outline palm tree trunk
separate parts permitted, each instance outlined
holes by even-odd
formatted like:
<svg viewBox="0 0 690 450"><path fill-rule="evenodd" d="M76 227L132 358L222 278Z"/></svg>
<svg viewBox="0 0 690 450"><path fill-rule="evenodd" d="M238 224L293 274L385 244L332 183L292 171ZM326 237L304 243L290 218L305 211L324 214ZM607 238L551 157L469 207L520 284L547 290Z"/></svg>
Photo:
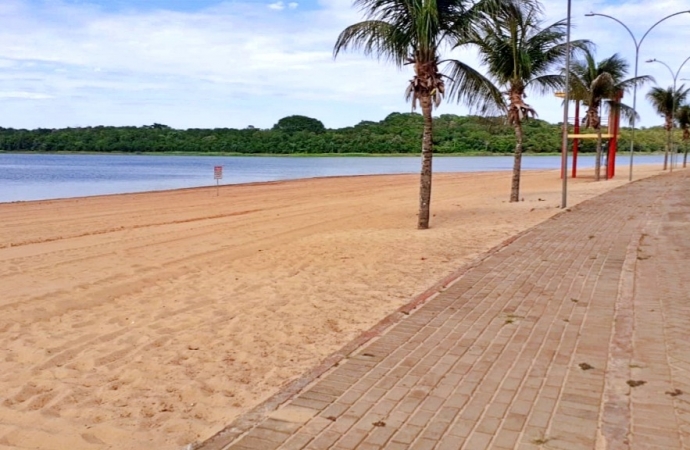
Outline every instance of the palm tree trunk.
<svg viewBox="0 0 690 450"><path fill-rule="evenodd" d="M432 105L430 96L421 96L420 101L424 123L423 129L422 152L422 164L420 182L420 203L418 219L418 229L428 229L429 224L432 178L433 135L432 122Z"/></svg>
<svg viewBox="0 0 690 450"><path fill-rule="evenodd" d="M514 157L514 161L511 190L510 202L518 202L519 200L521 171L521 162L523 146L523 131L521 121L517 120L514 125L516 140L516 144Z"/></svg>
<svg viewBox="0 0 690 450"><path fill-rule="evenodd" d="M602 154L602 136L601 127L597 127L597 144L595 162L595 181L600 181L601 162Z"/></svg>
<svg viewBox="0 0 690 450"><path fill-rule="evenodd" d="M666 119L666 124L667 136L665 150L663 169L663 170L667 170L668 166L668 161L670 148L671 136L671 128L669 125L670 121L668 117Z"/></svg>
<svg viewBox="0 0 690 450"><path fill-rule="evenodd" d="M686 168L687 163L688 147L687 142L685 145L684 153L683 164L683 168Z"/></svg>

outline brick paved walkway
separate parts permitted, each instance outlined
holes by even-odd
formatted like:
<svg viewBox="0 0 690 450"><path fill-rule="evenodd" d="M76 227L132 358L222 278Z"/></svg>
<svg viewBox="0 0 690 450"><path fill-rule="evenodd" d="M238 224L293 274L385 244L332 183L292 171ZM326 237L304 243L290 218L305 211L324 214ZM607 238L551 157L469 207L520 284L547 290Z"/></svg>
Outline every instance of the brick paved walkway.
<svg viewBox="0 0 690 450"><path fill-rule="evenodd" d="M690 170L638 181L584 203L536 227L463 274L457 281L366 345L358 349L279 408L266 413L247 430L247 420L239 420L202 445L202 449L470 449L690 449L690 175Z"/></svg>

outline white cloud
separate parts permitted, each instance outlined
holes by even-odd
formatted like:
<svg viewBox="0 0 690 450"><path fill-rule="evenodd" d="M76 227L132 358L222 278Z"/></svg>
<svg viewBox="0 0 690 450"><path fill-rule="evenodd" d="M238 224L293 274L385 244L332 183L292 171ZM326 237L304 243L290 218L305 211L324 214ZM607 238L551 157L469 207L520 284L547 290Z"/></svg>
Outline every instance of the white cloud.
<svg viewBox="0 0 690 450"><path fill-rule="evenodd" d="M341 54L335 62L331 50L339 32L362 17L349 0L319 0L317 10L293 3L227 2L196 12L179 12L162 10L110 12L89 5L49 1L38 6L25 0L3 0L0 10L0 43L0 84L5 92L43 93L42 102L31 102L29 97L5 97L5 106L0 112L0 126L37 127L163 123L176 127L271 127L279 118L291 114L303 114L319 118L329 127L349 126L361 120L379 120L392 111L410 111L402 93L411 75L409 67L402 69L353 53ZM639 0L633 4L612 6L601 1L582 5L574 1L575 38L590 38L599 44L598 56L603 57L619 52L633 63L634 48L624 29L605 19L583 17L590 9L619 17L628 23L639 36L658 18L682 7L683 0ZM643 44L641 61L655 56L675 68L687 55L677 51L690 37L690 17L677 17L654 30ZM541 118L555 122L562 116L559 99L531 96L528 101L538 109ZM545 0L548 18L556 20L565 16L565 1ZM644 126L658 123L643 99L646 88L637 95ZM640 73L653 73L661 84L669 84L665 68L641 63ZM464 106L444 103L437 113L468 113ZM474 65L477 61L470 53L454 55ZM266 14L267 7L279 10L293 9L289 14ZM680 77L690 77L690 64Z"/></svg>
<svg viewBox="0 0 690 450"><path fill-rule="evenodd" d="M299 5L297 2L291 2L287 3L287 5L282 1L277 1L277 2L269 4L268 3L268 8L275 10L283 10L287 7L292 10L296 9Z"/></svg>
<svg viewBox="0 0 690 450"><path fill-rule="evenodd" d="M19 99L38 100L42 100L54 98L53 96L46 94L30 92L16 91L10 92L0 92L0 98L11 99Z"/></svg>

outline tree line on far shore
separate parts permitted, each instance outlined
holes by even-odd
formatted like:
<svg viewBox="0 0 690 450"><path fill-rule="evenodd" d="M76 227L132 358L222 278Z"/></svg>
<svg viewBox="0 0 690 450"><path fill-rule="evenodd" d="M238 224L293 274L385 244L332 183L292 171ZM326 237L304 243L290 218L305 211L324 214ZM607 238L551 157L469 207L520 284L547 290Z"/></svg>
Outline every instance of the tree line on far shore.
<svg viewBox="0 0 690 450"><path fill-rule="evenodd" d="M105 126L53 129L24 129L0 128L0 152L67 152L174 153L279 154L419 154L423 125L422 115L414 113L392 113L380 122L363 121L355 126L329 130L317 119L295 115L279 120L272 129L247 128L241 129L224 128L179 130L160 124L138 127L109 127ZM504 117L460 116L445 114L434 119L434 154L508 154L514 152L515 140L513 128ZM531 120L523 124L526 128L524 150L531 153L553 153L561 151L561 124L553 124L540 120ZM635 151L650 152L663 150L666 138L664 128L660 126L635 131ZM623 129L619 141L619 151L629 150L630 129ZM580 144L580 152L595 152L595 140L583 140Z"/></svg>

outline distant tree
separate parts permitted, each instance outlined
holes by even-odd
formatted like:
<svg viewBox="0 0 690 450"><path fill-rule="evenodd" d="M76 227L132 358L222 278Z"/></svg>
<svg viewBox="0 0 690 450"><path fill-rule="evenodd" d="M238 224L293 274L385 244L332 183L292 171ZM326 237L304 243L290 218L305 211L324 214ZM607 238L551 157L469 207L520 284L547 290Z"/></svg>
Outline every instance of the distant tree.
<svg viewBox="0 0 690 450"><path fill-rule="evenodd" d="M154 124L149 126L145 126L142 128L147 128L159 130L169 130L172 128L168 126L163 124L155 123Z"/></svg>
<svg viewBox="0 0 690 450"><path fill-rule="evenodd" d="M424 125L423 117L419 114L397 113L378 121L362 122L354 126L328 130L320 134L308 132L287 133L273 130L216 128L212 129L159 130L149 127L107 127L103 126L57 129L49 132L45 129L21 130L0 127L0 151L17 152L45 151L100 152L112 153L157 152L215 153L228 152L243 154L345 153L356 154L413 154L419 152L419 143ZM513 127L502 117L460 116L446 114L434 118L434 152L459 155L489 151L493 153L511 153L516 145ZM524 151L534 153L553 152L560 144L559 125L533 119L524 123L525 132ZM656 151L664 145L666 133L661 126L638 130L635 147L642 152ZM588 141L581 146L582 152L595 152L595 141ZM622 128L620 138L621 146L630 139L630 129Z"/></svg>
<svg viewBox="0 0 690 450"><path fill-rule="evenodd" d="M672 130L674 126L674 107L679 105L685 102L690 92L690 88L685 89L685 85L682 85L674 91L672 86L666 89L659 87L652 88L647 95L647 99L651 102L654 108L665 120L664 128L667 133L663 170L666 170L668 166L668 157L670 149L671 137Z"/></svg>
<svg viewBox="0 0 690 450"><path fill-rule="evenodd" d="M317 119L312 118L300 115L292 115L281 119L274 125L273 130L286 132L289 133L293 133L303 131L316 133L318 134L326 131L324 124Z"/></svg>

